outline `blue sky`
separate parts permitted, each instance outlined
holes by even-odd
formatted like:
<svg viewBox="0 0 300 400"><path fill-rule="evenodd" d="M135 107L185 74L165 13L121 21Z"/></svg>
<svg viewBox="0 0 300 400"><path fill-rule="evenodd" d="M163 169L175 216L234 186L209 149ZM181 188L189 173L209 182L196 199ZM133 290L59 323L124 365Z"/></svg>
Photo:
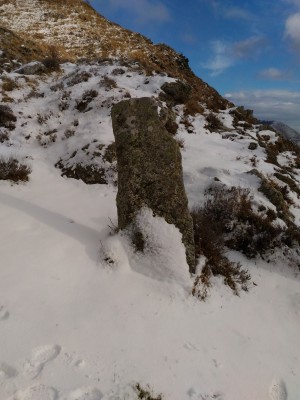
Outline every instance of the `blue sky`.
<svg viewBox="0 0 300 400"><path fill-rule="evenodd" d="M197 75L235 103L254 109L257 118L281 120L300 131L300 0L263 0L259 1L213 0L89 0L92 6L108 19L134 31L139 32L150 38L155 43L166 43L189 58L191 67Z"/></svg>

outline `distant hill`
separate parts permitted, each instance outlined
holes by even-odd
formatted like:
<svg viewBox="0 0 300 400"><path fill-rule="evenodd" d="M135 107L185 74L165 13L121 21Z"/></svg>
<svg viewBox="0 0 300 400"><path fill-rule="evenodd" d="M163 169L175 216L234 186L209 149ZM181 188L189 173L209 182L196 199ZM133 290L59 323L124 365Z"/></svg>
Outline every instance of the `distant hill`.
<svg viewBox="0 0 300 400"><path fill-rule="evenodd" d="M290 140L300 145L300 133L294 129L282 122L280 122L274 121L276 122L272 122L271 126L279 133L283 135L286 139Z"/></svg>
<svg viewBox="0 0 300 400"><path fill-rule="evenodd" d="M295 143L300 144L300 133L296 130L292 128L288 125L280 121L261 120L260 123L266 126L272 127L276 132L280 134L285 138Z"/></svg>

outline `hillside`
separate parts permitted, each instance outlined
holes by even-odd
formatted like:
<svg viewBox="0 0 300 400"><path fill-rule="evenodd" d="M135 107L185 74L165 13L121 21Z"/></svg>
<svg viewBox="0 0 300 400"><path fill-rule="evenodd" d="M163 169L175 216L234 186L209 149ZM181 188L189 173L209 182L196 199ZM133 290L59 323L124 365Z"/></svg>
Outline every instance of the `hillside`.
<svg viewBox="0 0 300 400"><path fill-rule="evenodd" d="M101 400L134 399L157 400L299 400L300 359L299 355L300 263L300 148L272 130L259 124L250 111L227 102L189 69L186 59L165 45L154 45L147 39L109 22L81 0L55 1L46 0L0 1L1 30L0 145L0 242L1 256L0 279L0 398L4 400ZM111 106L122 99L152 97L158 101L160 114L181 148L184 183L196 227L200 218L200 231L195 229L195 237L199 236L197 274L189 275L179 230L144 209L139 218L149 242L143 254L135 250L126 231L116 232L117 217L116 202L118 175L111 119ZM35 74L27 74L19 66L37 60L42 62ZM241 270L250 275L243 281Z"/></svg>
<svg viewBox="0 0 300 400"><path fill-rule="evenodd" d="M220 96L216 91L193 74L188 65L188 60L183 56L164 44L154 45L150 40L143 36L125 29L109 21L100 15L83 0L29 0L25 2L21 0L0 0L0 9L1 25L24 37L29 37L38 46L55 45L62 58L71 60L80 59L92 60L110 58L120 58L130 61L136 61L143 65L147 73L154 71L158 73L163 72L175 78L183 79L191 85L196 99L208 104L209 108L225 108L230 103Z"/></svg>

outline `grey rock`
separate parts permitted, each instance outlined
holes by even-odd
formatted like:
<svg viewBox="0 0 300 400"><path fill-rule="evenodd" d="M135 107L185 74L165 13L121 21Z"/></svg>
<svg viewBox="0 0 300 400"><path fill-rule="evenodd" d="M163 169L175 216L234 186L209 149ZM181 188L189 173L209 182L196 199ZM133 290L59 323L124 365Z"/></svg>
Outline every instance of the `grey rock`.
<svg viewBox="0 0 300 400"><path fill-rule="evenodd" d="M148 98L141 98L122 101L112 107L112 121L115 138L118 170L118 192L117 196L118 228L124 229L133 223L137 213L143 206L152 209L153 214L164 218L167 222L176 226L182 234L182 240L185 246L188 265L191 273L195 272L195 253L193 231L193 223L188 208L188 202L183 183L182 166L180 149L176 141L166 129L158 114L158 105L154 99ZM135 241L139 250L143 249L143 239L137 231Z"/></svg>
<svg viewBox="0 0 300 400"><path fill-rule="evenodd" d="M29 63L22 66L13 72L15 72L20 74L29 75L33 75L42 73L46 71L46 68L43 63L36 61Z"/></svg>

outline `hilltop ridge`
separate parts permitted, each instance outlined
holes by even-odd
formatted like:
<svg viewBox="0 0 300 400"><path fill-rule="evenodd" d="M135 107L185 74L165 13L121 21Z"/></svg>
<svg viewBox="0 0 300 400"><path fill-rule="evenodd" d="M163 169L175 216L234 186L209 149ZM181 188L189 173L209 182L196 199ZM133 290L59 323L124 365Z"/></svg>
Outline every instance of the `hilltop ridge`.
<svg viewBox="0 0 300 400"><path fill-rule="evenodd" d="M62 59L72 61L79 60L94 61L100 58L121 59L131 62L135 61L144 67L147 73L165 73L172 77L180 79L191 85L195 99L207 104L208 108L221 109L226 109L231 103L220 95L217 91L204 82L192 72L188 64L188 59L165 44L153 44L151 40L140 34L126 29L108 20L102 16L83 0L26 0L0 0L0 14L2 27L10 30L22 38L29 38L33 49L27 56L27 60L41 58L49 45L56 46ZM0 31L0 46L5 48L1 50L9 51L3 40L3 32ZM38 48L41 52L41 56L38 56Z"/></svg>

